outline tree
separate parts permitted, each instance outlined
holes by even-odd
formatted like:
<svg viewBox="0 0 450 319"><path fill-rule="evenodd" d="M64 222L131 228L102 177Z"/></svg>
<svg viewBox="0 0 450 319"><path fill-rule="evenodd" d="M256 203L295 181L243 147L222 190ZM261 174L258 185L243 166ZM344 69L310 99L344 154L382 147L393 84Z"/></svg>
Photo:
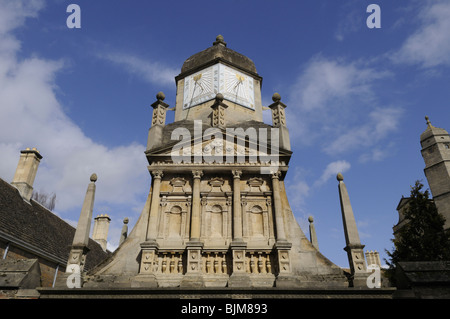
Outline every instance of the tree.
<svg viewBox="0 0 450 319"><path fill-rule="evenodd" d="M51 195L43 192L34 191L31 198L37 202L38 202L49 210L51 211L55 208L56 202L56 194L52 193Z"/></svg>
<svg viewBox="0 0 450 319"><path fill-rule="evenodd" d="M387 255L390 257L390 261L385 260L389 267L388 273L392 275L397 263L403 261L435 261L450 260L450 230L444 230L445 217L439 214L433 201L429 199L429 190L422 191L423 185L420 181L416 181L414 186L411 187L410 200L407 207L404 212L405 221L404 225L399 230L396 236L392 241L395 249L391 252L386 250Z"/></svg>

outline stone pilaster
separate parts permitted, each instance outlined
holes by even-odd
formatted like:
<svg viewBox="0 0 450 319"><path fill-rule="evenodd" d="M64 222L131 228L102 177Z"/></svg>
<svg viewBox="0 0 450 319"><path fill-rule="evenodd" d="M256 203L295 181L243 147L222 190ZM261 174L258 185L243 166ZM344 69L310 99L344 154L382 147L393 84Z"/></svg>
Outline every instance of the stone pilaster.
<svg viewBox="0 0 450 319"><path fill-rule="evenodd" d="M141 248L141 258L139 272L138 276L136 276L134 281L132 285L137 287L141 286L146 287L157 287L157 282L155 274L155 265L157 258L158 249L159 247L156 241L147 241L140 244Z"/></svg>
<svg viewBox="0 0 450 319"><path fill-rule="evenodd" d="M232 242L230 246L232 254L232 273L228 281L228 287L247 287L251 286L251 283L249 275L246 270L247 266L246 261L246 252L247 244L243 241L239 242Z"/></svg>
<svg viewBox="0 0 450 319"><path fill-rule="evenodd" d="M181 287L204 287L204 282L202 272L202 254L203 244L199 241L192 241L192 240L188 242L186 247L187 251L187 266L186 273L181 283Z"/></svg>

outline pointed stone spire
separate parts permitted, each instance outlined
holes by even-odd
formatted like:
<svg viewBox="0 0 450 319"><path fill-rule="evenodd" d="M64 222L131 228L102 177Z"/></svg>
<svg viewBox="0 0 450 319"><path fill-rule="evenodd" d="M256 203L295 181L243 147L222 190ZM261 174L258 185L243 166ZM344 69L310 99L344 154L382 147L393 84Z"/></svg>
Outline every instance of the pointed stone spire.
<svg viewBox="0 0 450 319"><path fill-rule="evenodd" d="M319 247L316 233L314 225L314 221L312 216L309 216L308 220L310 224L309 225L310 241L314 248L315 247L318 251L319 249Z"/></svg>
<svg viewBox="0 0 450 319"><path fill-rule="evenodd" d="M90 183L88 186L79 219L73 242L73 245L83 245L87 246L89 241L89 237L92 218L93 209L95 196L95 192L96 188L95 183L97 180L97 174L92 174L90 178Z"/></svg>
<svg viewBox="0 0 450 319"><path fill-rule="evenodd" d="M68 262L68 266L72 264L77 264L80 268L82 272L85 262L86 255L89 250L88 247L90 230L95 196L95 192L96 188L95 183L97 180L97 174L92 174L90 178L90 183L88 186L78 222L71 249Z"/></svg>
<svg viewBox="0 0 450 319"><path fill-rule="evenodd" d="M350 285L356 287L366 286L367 272L363 249L364 245L361 244L352 207L350 201L348 192L345 184L343 175L339 172L337 176L341 208L346 243L346 247L343 249L347 252L352 279Z"/></svg>

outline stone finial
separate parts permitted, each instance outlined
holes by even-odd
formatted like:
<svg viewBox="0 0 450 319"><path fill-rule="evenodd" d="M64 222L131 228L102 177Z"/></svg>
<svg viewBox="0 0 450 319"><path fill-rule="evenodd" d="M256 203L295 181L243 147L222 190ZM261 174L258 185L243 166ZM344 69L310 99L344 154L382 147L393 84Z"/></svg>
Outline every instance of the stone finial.
<svg viewBox="0 0 450 319"><path fill-rule="evenodd" d="M433 127L430 121L428 116L425 116L426 122L428 127Z"/></svg>
<svg viewBox="0 0 450 319"><path fill-rule="evenodd" d="M278 102L282 99L281 98L280 94L276 92L276 93L273 94L272 98L273 102Z"/></svg>
<svg viewBox="0 0 450 319"><path fill-rule="evenodd" d="M224 97L222 93L221 93L217 93L215 98L217 102L221 103L222 101L223 103Z"/></svg>
<svg viewBox="0 0 450 319"><path fill-rule="evenodd" d="M225 128L225 110L228 106L224 103L223 104L224 97L221 93L217 93L216 97L215 98L215 103L210 107L213 109L211 118L212 122L211 125L214 127Z"/></svg>
<svg viewBox="0 0 450 319"><path fill-rule="evenodd" d="M156 96L157 101L150 105L153 107L152 126L157 125L165 126L166 113L167 109L168 109L169 105L164 102L163 102L165 98L165 94L162 92L158 92Z"/></svg>
<svg viewBox="0 0 450 319"><path fill-rule="evenodd" d="M339 182L343 181L344 179L343 175L341 175L343 174L339 172L337 175L337 177L336 177Z"/></svg>
<svg viewBox="0 0 450 319"><path fill-rule="evenodd" d="M222 35L218 35L216 38L216 41L213 42L213 45L221 45L225 46L228 44L224 41L224 37Z"/></svg>
<svg viewBox="0 0 450 319"><path fill-rule="evenodd" d="M90 177L90 181L95 183L96 182L98 178L96 174L94 172Z"/></svg>
<svg viewBox="0 0 450 319"><path fill-rule="evenodd" d="M310 237L310 241L314 248L315 247L318 251L319 249L319 247L316 233L313 221L314 221L313 217L309 215L308 220L310 224L309 227Z"/></svg>
<svg viewBox="0 0 450 319"><path fill-rule="evenodd" d="M121 236L119 242L119 246L124 242L128 235L128 227L127 225L129 221L129 220L126 216L123 221L123 225L121 233Z"/></svg>
<svg viewBox="0 0 450 319"><path fill-rule="evenodd" d="M165 95L164 93L160 91L160 92L157 93L156 97L158 101L164 101L165 99Z"/></svg>

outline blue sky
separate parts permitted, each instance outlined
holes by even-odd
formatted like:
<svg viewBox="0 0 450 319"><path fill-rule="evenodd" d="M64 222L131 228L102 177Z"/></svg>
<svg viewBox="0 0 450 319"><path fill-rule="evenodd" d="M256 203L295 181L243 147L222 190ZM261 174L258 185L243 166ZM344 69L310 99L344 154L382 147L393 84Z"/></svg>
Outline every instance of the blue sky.
<svg viewBox="0 0 450 319"><path fill-rule="evenodd" d="M106 213L112 217L109 248L117 247L123 217L130 217L130 228L134 225L143 207L150 183L144 152L151 119L151 107L157 92L164 91L168 105L175 106L175 77L188 57L210 46L218 34L222 34L229 47L251 58L263 79L262 92L263 106L270 105L273 92L278 92L287 106L287 123L291 136L293 155L286 181L289 199L295 216L308 237L308 216L314 216L320 251L332 261L343 267L348 267L339 201L336 174L341 170L348 188L362 244L366 245L365 250L377 250L385 258L384 249L391 249L392 227L398 220L396 207L402 195L407 196L415 180L420 179L427 185L423 172L424 163L420 153L419 135L426 129L425 115L429 116L433 125L450 130L450 34L450 1L324 1L165 1L121 0L95 1L29 0L15 1L0 0L0 151L2 155L0 177L8 181L12 179L21 149L36 146L43 156L34 186L35 190L58 194L55 213L73 224L77 222L90 174L96 171L98 178L94 216ZM366 26L367 6L373 2L381 7L381 29L371 29ZM81 7L81 29L68 29L66 7L73 2ZM270 125L270 113L263 116ZM167 121L172 121L174 114L169 114Z"/></svg>

